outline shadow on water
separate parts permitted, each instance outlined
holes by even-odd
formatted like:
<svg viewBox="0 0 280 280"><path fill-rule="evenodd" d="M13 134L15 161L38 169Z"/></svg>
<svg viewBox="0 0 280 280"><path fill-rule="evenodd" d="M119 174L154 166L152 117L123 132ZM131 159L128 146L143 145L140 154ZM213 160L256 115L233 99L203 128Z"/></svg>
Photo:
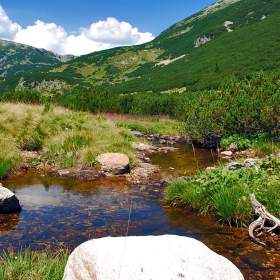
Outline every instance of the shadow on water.
<svg viewBox="0 0 280 280"><path fill-rule="evenodd" d="M248 238L247 229L241 228L232 228L218 224L212 216L200 216L185 209L172 208L163 204L163 195L164 189L161 184L141 185L132 185L123 178L114 178L88 182L79 180L57 178L47 174L30 172L21 178L3 181L3 185L14 191L20 202L23 209L20 214L0 215L0 246L4 249L11 247L17 249L28 246L32 249L43 249L47 246L55 247L67 247L71 250L83 242L93 238L98 238L106 236L125 236L127 231L129 212L131 217L127 235L151 235L174 234L196 238L218 253L231 260L242 272L246 279L275 279L279 276L280 260L279 251L267 251L263 248L252 243ZM190 147L181 147L178 151L159 155L155 154L152 158L153 163L160 164L164 176L173 175L179 176L192 174L196 169L196 160L202 168L212 165L213 160L216 161L211 152L203 150L196 150L196 157ZM189 163L192 157L193 163Z"/></svg>

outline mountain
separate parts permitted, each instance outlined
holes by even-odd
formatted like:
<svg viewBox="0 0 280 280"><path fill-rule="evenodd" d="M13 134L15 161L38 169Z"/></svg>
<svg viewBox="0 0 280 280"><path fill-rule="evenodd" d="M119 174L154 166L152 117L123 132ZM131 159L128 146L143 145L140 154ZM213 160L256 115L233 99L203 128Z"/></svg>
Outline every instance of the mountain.
<svg viewBox="0 0 280 280"><path fill-rule="evenodd" d="M280 69L280 37L278 28L280 24L280 0L219 0L198 13L179 22L164 31L151 42L136 46L115 48L85 55L64 63L60 63L53 67L35 72L22 74L7 78L5 82L0 83L0 90L6 87L15 88L23 87L36 88L42 92L63 92L88 86L101 89L108 89L116 93L146 92L150 91L157 92L161 91L190 90L194 91L204 89L215 88L225 80L233 76L240 78L249 77L256 71L274 71Z"/></svg>
<svg viewBox="0 0 280 280"><path fill-rule="evenodd" d="M8 77L19 73L23 73L31 71L36 71L46 67L55 66L57 63L64 62L71 60L76 57L72 55L66 55L62 56L46 50L42 49L35 48L30 46L18 43L0 39L0 77Z"/></svg>

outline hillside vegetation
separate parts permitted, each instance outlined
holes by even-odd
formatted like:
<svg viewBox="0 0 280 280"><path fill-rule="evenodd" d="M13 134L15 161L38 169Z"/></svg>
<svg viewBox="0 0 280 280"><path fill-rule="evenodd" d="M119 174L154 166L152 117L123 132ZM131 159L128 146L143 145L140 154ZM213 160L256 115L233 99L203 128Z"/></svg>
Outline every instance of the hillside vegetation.
<svg viewBox="0 0 280 280"><path fill-rule="evenodd" d="M235 78L231 78L224 83L216 90L206 90L198 92L191 92L187 91L180 93L176 92L170 93L160 93L121 95L115 94L109 91L99 91L92 88L87 88L64 95L58 94L51 96L45 96L34 90L25 90L13 92L6 90L0 99L4 102L22 102L34 104L44 104L47 109L53 104L62 106L70 109L90 112L93 113L113 113L134 115L151 116L166 115L177 119L181 121L181 133L192 138L194 142L201 144L208 147L218 147L222 138L234 135L249 135L265 133L267 137L279 141L280 123L280 71L268 75L263 72L259 72L249 79L244 79L240 81Z"/></svg>
<svg viewBox="0 0 280 280"><path fill-rule="evenodd" d="M214 5L172 26L163 32L151 42L141 45L129 47L121 47L93 53L45 70L12 77L0 83L0 87L2 91L8 86L12 91L21 81L21 86L29 88L33 87L42 92L54 93L58 91L62 93L79 89L85 86L101 90L107 89L115 93L154 92L160 92L168 90L183 89L193 91L216 88L226 79L234 76L240 79L252 76L255 71L273 71L280 68L280 40L278 26L280 26L280 4L278 0L240 0L223 6L224 1L219 1Z"/></svg>
<svg viewBox="0 0 280 280"><path fill-rule="evenodd" d="M21 74L26 72L37 71L44 68L52 66L64 61L64 62L75 58L73 55L57 55L52 52L17 43L4 40L0 40L0 78L2 78L2 82L6 78L20 73Z"/></svg>
<svg viewBox="0 0 280 280"><path fill-rule="evenodd" d="M278 28L280 24L280 4L278 0L244 0L227 2L220 0L198 13L170 27L149 43L131 47L121 47L89 54L45 70L13 76L0 83L2 90L1 100L42 104L46 106L53 104L76 110L87 111L93 113L117 113L135 115L166 115L181 120L181 133L189 136L197 143L210 147L218 147L221 139L233 135L247 135L263 133L275 140L279 140L279 92L280 38Z"/></svg>

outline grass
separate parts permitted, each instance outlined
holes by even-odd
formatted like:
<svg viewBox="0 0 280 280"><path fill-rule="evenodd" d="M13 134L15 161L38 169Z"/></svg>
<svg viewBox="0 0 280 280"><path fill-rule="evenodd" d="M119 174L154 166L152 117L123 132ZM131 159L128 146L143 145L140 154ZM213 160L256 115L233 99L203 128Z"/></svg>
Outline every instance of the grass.
<svg viewBox="0 0 280 280"><path fill-rule="evenodd" d="M20 151L38 151L40 155L32 163L33 167L39 164L58 168L63 167L84 166L93 166L97 155L107 152L113 152L124 153L130 158L131 166L133 166L137 156L135 150L131 147L131 143L138 140L127 129L138 129L145 132L163 134L177 134L178 122L167 118L149 117L138 117L106 115L94 115L84 112L75 112L61 107L57 107L42 105L33 105L17 103L0 103L0 177L5 177L7 173L16 170L19 163L23 160L20 155Z"/></svg>
<svg viewBox="0 0 280 280"><path fill-rule="evenodd" d="M210 213L216 216L219 221L231 225L246 225L253 220L253 209L249 197L249 193L254 193L259 201L266 206L268 211L272 214L278 216L280 215L280 195L279 191L280 185L280 160L279 156L275 156L262 159L257 166L247 167L245 166L237 170L229 170L222 165L210 172L202 171L197 174L189 180L184 182L180 181L174 181L168 186L165 192L165 201L170 204L192 208L202 214Z"/></svg>
<svg viewBox="0 0 280 280"><path fill-rule="evenodd" d="M166 134L173 135L180 135L180 124L178 120L172 119L168 117L148 116L139 116L135 115L131 116L119 114L103 114L108 118L114 121L118 127L123 127L132 130L138 131L149 134L155 134L162 135Z"/></svg>
<svg viewBox="0 0 280 280"><path fill-rule="evenodd" d="M54 252L47 249L40 251L30 251L30 249L23 250L19 252L16 252L11 249L10 248L7 252L3 250L1 255L0 253L0 279L11 280L27 280L34 279L38 280L42 279L47 280L61 280L63 276L64 270L69 256L69 252L64 249L58 249Z"/></svg>
<svg viewBox="0 0 280 280"><path fill-rule="evenodd" d="M75 112L62 108L51 108L47 113L43 106L7 103L0 103L0 121L1 125L0 136L0 141L1 149L0 154L1 162L9 162L9 170L11 170L11 164L15 168L22 159L19 155L21 150L38 151L44 151L45 164L50 164L56 167L67 167L79 164L86 165L91 165L97 155L106 152L118 152L127 154L133 164L136 158L136 153L131 147L131 142L135 140L133 136L128 133L125 128L118 128L113 121L86 113ZM0 170L4 174L5 167L0 166Z"/></svg>
<svg viewBox="0 0 280 280"><path fill-rule="evenodd" d="M235 134L230 136L224 137L221 139L220 144L221 149L225 150L227 149L231 149L231 147L234 147L234 150L245 150L249 148L253 149L257 155L272 154L276 154L279 150L280 152L280 144L279 142L275 142L271 136L267 133L256 133L258 134L244 135L239 135Z"/></svg>

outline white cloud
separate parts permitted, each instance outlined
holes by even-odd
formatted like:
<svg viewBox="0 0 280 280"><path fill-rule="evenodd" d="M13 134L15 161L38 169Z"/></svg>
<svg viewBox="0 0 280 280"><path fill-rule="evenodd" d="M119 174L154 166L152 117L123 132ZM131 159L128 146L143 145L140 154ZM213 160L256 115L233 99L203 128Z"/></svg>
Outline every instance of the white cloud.
<svg viewBox="0 0 280 280"><path fill-rule="evenodd" d="M57 25L53 23L45 23L41 21L37 20L33 26L28 26L26 29L22 29L17 32L14 38L14 41L25 44L33 46L39 48L43 48L60 54L64 52L64 45L67 38L67 34L63 27Z"/></svg>
<svg viewBox="0 0 280 280"><path fill-rule="evenodd" d="M16 23L13 23L8 17L1 5L0 6L0 38L3 39L8 40L12 40L17 32L20 31L21 27Z"/></svg>
<svg viewBox="0 0 280 280"><path fill-rule="evenodd" d="M116 19L112 17L108 17L106 21L100 21L91 25L90 28L81 28L81 32L84 36L93 41L106 43L118 45L128 45L137 44L141 41L142 37L149 38L153 37L151 33L140 33L137 28L133 28L129 23L125 22L120 22Z"/></svg>
<svg viewBox="0 0 280 280"><path fill-rule="evenodd" d="M45 23L39 20L36 21L34 25L29 26L25 29L21 28L17 23L13 23L7 16L0 5L0 38L10 40L40 48L52 51L59 54L69 54L80 55L92 52L119 46L141 44L152 40L155 37L149 32L142 33L137 30L139 29L135 27L133 28L128 22L120 22L116 19L112 17L107 18L106 20L91 24L91 26L87 28L81 27L78 33L72 32L72 34L68 35L64 28L53 23Z"/></svg>
<svg viewBox="0 0 280 280"><path fill-rule="evenodd" d="M92 52L106 49L114 47L114 45L109 43L97 42L89 39L82 34L78 36L76 36L72 35L68 36L64 46L64 54L69 54L80 55L87 54Z"/></svg>

